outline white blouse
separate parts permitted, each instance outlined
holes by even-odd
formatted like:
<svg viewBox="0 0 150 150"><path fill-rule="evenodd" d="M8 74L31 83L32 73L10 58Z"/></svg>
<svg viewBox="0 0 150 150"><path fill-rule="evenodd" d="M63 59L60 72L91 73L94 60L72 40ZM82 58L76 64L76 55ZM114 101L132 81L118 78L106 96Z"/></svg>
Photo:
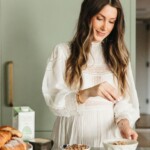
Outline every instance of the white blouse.
<svg viewBox="0 0 150 150"><path fill-rule="evenodd" d="M54 125L52 137L54 141L54 149L56 149L62 145L67 144L80 143L87 144L94 147L102 146L102 140L114 137L119 137L118 130L116 123L121 120L125 118L129 120L131 126L133 127L136 121L139 117L139 105L136 91L133 77L131 69L131 65L129 63L127 75L128 89L128 94L119 101L115 104L99 96L93 97L88 98L84 104L78 104L76 100L77 90L71 90L66 84L64 79L65 77L65 65L68 58L70 54L70 49L67 43L63 43L56 46L53 51L47 65L42 87L43 94L45 98L46 103L50 109L57 117ZM85 89L96 85L105 81L109 82L113 86L118 89L118 85L116 79L105 63L102 51L101 44L92 42L91 49L86 69L82 71L83 84L81 89Z"/></svg>

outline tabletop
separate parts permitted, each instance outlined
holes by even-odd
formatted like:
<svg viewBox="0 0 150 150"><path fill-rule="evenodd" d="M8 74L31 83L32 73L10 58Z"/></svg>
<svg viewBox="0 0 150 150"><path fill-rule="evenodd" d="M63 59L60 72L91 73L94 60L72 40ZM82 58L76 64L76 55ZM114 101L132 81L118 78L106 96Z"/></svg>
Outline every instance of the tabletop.
<svg viewBox="0 0 150 150"><path fill-rule="evenodd" d="M137 150L150 150L150 147L138 147ZM104 148L91 148L91 150L104 150Z"/></svg>

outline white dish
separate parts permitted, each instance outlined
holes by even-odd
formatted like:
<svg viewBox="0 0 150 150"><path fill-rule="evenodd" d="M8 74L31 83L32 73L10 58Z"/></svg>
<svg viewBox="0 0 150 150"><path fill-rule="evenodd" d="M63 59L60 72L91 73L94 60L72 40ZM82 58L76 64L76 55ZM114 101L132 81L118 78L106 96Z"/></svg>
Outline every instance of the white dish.
<svg viewBox="0 0 150 150"><path fill-rule="evenodd" d="M136 150L138 143L138 142L133 140L127 139L109 139L111 140L107 140L103 142L104 148L106 150ZM118 142L118 141L125 144L122 145L114 145L114 142Z"/></svg>
<svg viewBox="0 0 150 150"><path fill-rule="evenodd" d="M67 147L75 145L82 146L80 145L84 145L86 144L66 144L62 146L61 149L64 150L70 150L68 149L67 148ZM82 147L82 150L90 150L90 146L86 145L86 146L88 147L83 149ZM72 148L71 150L73 150ZM75 150L77 150L76 148Z"/></svg>
<svg viewBox="0 0 150 150"><path fill-rule="evenodd" d="M27 143L27 150L33 150L33 146L29 143Z"/></svg>

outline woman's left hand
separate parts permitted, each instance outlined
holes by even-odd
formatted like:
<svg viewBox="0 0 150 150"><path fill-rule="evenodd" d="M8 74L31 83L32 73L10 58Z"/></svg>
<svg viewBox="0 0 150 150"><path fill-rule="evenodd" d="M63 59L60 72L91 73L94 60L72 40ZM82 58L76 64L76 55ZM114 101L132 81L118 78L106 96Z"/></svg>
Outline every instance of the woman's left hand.
<svg viewBox="0 0 150 150"><path fill-rule="evenodd" d="M138 136L138 134L130 127L129 122L127 119L122 119L124 120L119 121L118 126L121 134L123 138L135 140L137 140Z"/></svg>

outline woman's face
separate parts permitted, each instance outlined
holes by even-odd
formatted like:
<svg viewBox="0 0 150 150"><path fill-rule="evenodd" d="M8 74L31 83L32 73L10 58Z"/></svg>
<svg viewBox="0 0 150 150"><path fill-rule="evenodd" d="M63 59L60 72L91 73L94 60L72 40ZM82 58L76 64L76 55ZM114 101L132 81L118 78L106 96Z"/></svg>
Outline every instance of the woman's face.
<svg viewBox="0 0 150 150"><path fill-rule="evenodd" d="M117 18L117 9L109 5L106 5L100 12L93 17L92 16L91 24L92 22L93 36L93 41L97 42L101 42L104 39L110 34L114 27L115 22Z"/></svg>

